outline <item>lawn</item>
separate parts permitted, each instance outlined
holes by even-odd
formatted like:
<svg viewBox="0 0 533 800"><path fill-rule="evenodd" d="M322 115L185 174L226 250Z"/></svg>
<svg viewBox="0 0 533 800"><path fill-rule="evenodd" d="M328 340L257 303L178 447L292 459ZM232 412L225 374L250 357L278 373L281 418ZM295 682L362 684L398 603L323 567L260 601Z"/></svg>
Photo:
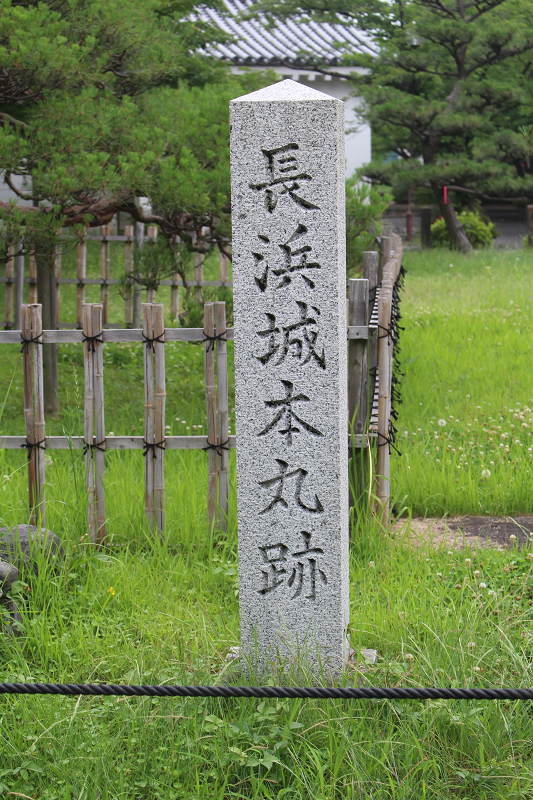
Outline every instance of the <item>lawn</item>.
<svg viewBox="0 0 533 800"><path fill-rule="evenodd" d="M2 696L0 700L0 792L42 800L153 800L255 798L380 800L529 798L533 797L533 742L529 704L505 702L226 701ZM78 454L54 452L48 471L48 523L64 542L68 559L55 576L44 565L38 577L18 587L26 624L23 638L0 640L3 680L210 684L224 679L224 656L238 641L238 599L233 457L229 534L206 531L206 454L174 451L166 457L168 527L165 545L155 544L147 537L143 519L142 454L111 452L105 457L109 547L96 553L86 539L82 460ZM529 410L533 405L529 309L533 292L533 259L529 254L485 252L465 258L439 251L406 254L407 277L403 305L402 364L405 373L398 439L402 457L393 457L392 488L397 507L420 513L531 513ZM529 551L483 552L411 549L382 531L364 512L352 519L350 557L352 646L377 649L379 659L368 680L381 685L533 686L533 565ZM142 430L141 348L112 345L106 358L106 430L119 435ZM167 349L169 420L173 434L205 423L200 347L181 343ZM83 394L78 346L60 348L62 413L47 430L80 431ZM24 519L27 490L24 453L1 452L0 517L3 525ZM7 399L0 426L3 433L23 433L20 347L3 347L0 394Z"/></svg>

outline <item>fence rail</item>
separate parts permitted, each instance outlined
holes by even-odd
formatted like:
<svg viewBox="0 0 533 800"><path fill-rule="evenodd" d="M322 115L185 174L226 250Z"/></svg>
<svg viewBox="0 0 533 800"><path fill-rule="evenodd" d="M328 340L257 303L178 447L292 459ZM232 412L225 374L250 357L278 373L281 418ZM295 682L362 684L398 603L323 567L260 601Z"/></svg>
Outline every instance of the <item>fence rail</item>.
<svg viewBox="0 0 533 800"><path fill-rule="evenodd" d="M208 455L208 524L226 528L229 502L229 450L236 447L236 437L229 435L227 341L234 340L234 328L226 328L225 302L204 303L204 328L164 328L162 303L146 303L141 306L143 328L103 328L104 303L82 304L83 330L42 330L40 304L22 305L20 330L0 331L0 344L21 344L24 373L24 396L25 436L0 435L0 447L27 450L28 462L30 521L45 520L45 449L71 449L84 451L88 503L88 528L93 541L100 543L105 537L105 452L115 450L142 450L145 457L145 512L148 525L154 534L163 535L165 523L165 497L164 464L166 449L206 450ZM397 318L397 286L401 274L402 246L400 237L382 237L381 253L365 253L364 278L350 281L347 327L349 370L348 401L352 428L347 437L347 445L354 464L363 463L359 476L360 487L366 486L365 460L359 456L374 445L377 451L377 475L376 492L382 517L387 518L390 493L390 448L393 436L392 424L393 386L392 372ZM203 342L207 420L207 436L165 436L165 347L172 342ZM44 414L42 344L78 343L84 346L84 436L46 436ZM104 418L103 344L142 341L144 370L144 436L106 436Z"/></svg>

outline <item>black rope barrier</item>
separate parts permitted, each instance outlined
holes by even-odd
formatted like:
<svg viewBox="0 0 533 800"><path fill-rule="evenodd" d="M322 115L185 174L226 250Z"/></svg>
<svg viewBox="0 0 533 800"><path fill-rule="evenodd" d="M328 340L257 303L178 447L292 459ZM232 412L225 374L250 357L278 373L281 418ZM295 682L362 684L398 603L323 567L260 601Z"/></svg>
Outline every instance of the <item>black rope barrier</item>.
<svg viewBox="0 0 533 800"><path fill-rule="evenodd" d="M427 687L284 687L210 686L81 684L5 683L0 683L0 694L76 696L189 697L312 699L344 699L407 700L452 699L459 700L533 700L533 688L461 688Z"/></svg>

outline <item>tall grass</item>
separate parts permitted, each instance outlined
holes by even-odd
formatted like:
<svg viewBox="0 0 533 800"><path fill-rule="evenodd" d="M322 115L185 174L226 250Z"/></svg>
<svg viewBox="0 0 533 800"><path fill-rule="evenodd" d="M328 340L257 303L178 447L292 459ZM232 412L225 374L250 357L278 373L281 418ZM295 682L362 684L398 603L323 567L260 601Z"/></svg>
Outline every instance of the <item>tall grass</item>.
<svg viewBox="0 0 533 800"><path fill-rule="evenodd" d="M193 699L78 698L4 696L0 698L0 796L53 800L186 800L228 799L409 800L413 798L489 800L533 797L533 746L529 703L493 702L273 701ZM228 534L207 530L205 453L170 451L165 458L168 532L164 544L149 539L144 522L142 488L143 459L140 452L111 452L105 457L109 546L99 553L87 542L82 458L76 451L54 452L48 469L48 525L63 541L68 556L56 573L41 562L38 578L25 574L13 593L23 612L24 634L19 639L0 638L1 675L4 681L211 683L228 679L225 655L239 640L234 457L230 459L232 501ZM525 312L532 279L523 254L482 254L460 262L454 254L406 254L408 272L404 308L403 363L406 374L400 421L403 456L394 461L393 490L399 504L424 512L476 511L480 497L493 509L497 483L514 478L506 508L528 511L528 449L483 431L483 422L494 422L526 444L529 431L513 414L522 414L531 396L528 344L515 329L528 330L526 315L501 321L511 299ZM354 648L376 648L379 661L364 678L372 685L533 686L531 661L533 652L533 553L523 550L477 552L416 549L389 535L363 510L352 515L350 554L350 639ZM107 430L117 434L140 430L140 384L128 375L138 368L139 353L124 349L123 362L106 364ZM192 345L177 351L170 399L172 432L202 422L201 361ZM26 460L23 452L1 451L0 524L8 526L25 519L27 499ZM70 402L50 427L75 433L80 429L80 375L73 356L64 363ZM22 433L21 402L13 384L0 425L5 433ZM499 312L481 316L486 289L495 280L484 267L492 265L503 301ZM2 392L18 363L20 353L2 354ZM447 291L457 298L476 298L472 311L455 309ZM522 297L514 295L514 269L520 269ZM485 352L492 346L499 361L493 367ZM468 434L476 449L466 454L463 442ZM492 471L489 478L478 478L481 467ZM352 686L357 678L347 671L344 681ZM462 278L450 278L458 264Z"/></svg>

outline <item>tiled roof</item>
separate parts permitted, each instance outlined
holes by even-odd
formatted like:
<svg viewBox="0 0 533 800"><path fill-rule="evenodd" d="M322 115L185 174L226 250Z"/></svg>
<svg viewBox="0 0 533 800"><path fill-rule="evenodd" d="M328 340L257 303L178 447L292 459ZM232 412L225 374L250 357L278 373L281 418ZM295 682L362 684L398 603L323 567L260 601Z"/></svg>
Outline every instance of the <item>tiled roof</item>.
<svg viewBox="0 0 533 800"><path fill-rule="evenodd" d="M201 16L213 23L234 37L234 43L218 44L210 51L215 55L236 65L251 66L280 66L287 65L311 68L317 60L335 66L341 63L336 43L343 42L356 52L369 52L373 49L369 38L353 28L314 22L298 23L288 20L273 28L269 28L266 21L255 19L251 21L243 21L235 18L251 5L251 0L222 0L230 15L224 17L212 9L203 9Z"/></svg>

